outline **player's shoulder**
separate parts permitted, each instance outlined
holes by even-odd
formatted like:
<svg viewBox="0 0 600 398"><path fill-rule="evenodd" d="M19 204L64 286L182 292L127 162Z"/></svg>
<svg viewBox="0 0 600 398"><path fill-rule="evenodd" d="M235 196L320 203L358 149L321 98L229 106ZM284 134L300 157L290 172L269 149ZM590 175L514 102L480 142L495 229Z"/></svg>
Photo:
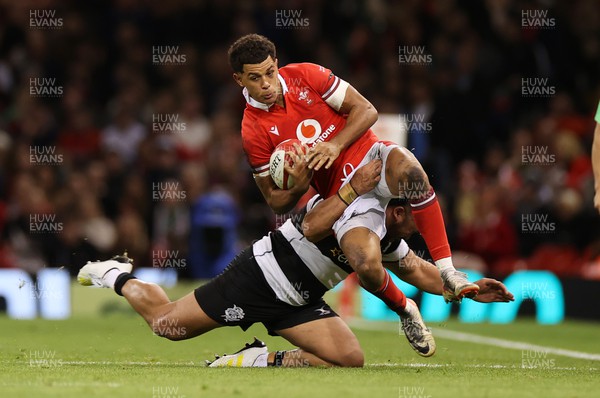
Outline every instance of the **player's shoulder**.
<svg viewBox="0 0 600 398"><path fill-rule="evenodd" d="M330 70L320 65L314 63L306 62L301 63L294 63L288 64L284 66L279 69L280 73L285 77L285 75L292 76L304 76L319 73L327 74L330 73Z"/></svg>
<svg viewBox="0 0 600 398"><path fill-rule="evenodd" d="M250 128L255 126L256 122L259 118L256 113L252 107L248 106L244 109L241 125L242 123L242 128Z"/></svg>

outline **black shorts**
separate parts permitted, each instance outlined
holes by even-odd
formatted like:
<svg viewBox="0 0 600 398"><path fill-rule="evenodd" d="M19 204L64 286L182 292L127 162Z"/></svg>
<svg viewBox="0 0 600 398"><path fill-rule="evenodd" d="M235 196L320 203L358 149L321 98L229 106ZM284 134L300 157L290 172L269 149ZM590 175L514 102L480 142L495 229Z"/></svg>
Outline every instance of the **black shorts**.
<svg viewBox="0 0 600 398"><path fill-rule="evenodd" d="M276 330L281 330L318 319L338 316L321 297L303 306L292 306L278 299L275 293L268 284L253 255L252 246L241 252L220 275L194 290L195 297L202 310L212 319L224 326L239 326L246 331L252 324L260 322L266 327L270 335L277 335Z"/></svg>

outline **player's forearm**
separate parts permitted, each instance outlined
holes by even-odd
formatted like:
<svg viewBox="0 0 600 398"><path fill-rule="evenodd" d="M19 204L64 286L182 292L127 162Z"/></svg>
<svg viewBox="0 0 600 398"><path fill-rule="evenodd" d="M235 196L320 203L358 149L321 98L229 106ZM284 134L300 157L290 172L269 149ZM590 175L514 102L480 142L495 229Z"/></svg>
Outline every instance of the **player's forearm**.
<svg viewBox="0 0 600 398"><path fill-rule="evenodd" d="M296 204L305 192L292 190L292 189L289 190L273 189L271 193L269 198L266 198L268 204L271 208L276 214L283 214L293 210Z"/></svg>
<svg viewBox="0 0 600 398"><path fill-rule="evenodd" d="M381 173L382 163L380 159L375 159L356 170L350 181L337 192L339 193L320 202L308 212L304 218L302 227L304 236L311 242L316 242L324 238L332 233L331 229L350 203L359 196L371 191L377 184L381 177Z"/></svg>
<svg viewBox="0 0 600 398"><path fill-rule="evenodd" d="M411 249L406 257L399 262L385 262L384 266L404 281L418 288L418 289L432 294L441 295L443 287L439 271L436 266L415 255Z"/></svg>
<svg viewBox="0 0 600 398"><path fill-rule="evenodd" d="M270 208L277 214L282 214L291 211L302 196L308 190L309 184L300 184L294 185L290 190L283 190L278 188L270 176L259 176L255 175L254 178L258 187Z"/></svg>
<svg viewBox="0 0 600 398"><path fill-rule="evenodd" d="M332 226L343 213L347 206L336 194L318 204L309 212L305 215L302 225L304 236L311 242L317 242L332 234Z"/></svg>
<svg viewBox="0 0 600 398"><path fill-rule="evenodd" d="M345 149L366 132L378 119L378 114L376 109L367 100L365 103L357 104L350 108L345 127L334 137L329 141Z"/></svg>

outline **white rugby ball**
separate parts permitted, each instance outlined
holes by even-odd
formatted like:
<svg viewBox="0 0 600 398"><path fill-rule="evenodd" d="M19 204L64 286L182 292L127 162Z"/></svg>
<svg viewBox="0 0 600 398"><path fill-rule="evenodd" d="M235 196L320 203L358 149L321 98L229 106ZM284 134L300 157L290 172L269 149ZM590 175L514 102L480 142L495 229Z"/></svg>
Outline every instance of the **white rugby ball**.
<svg viewBox="0 0 600 398"><path fill-rule="evenodd" d="M292 188L295 182L293 177L286 172L284 165L287 163L291 165L293 163L290 157L286 152L297 152L292 144L296 143L302 145L300 141L296 139L289 139L280 143L273 152L270 158L270 165L269 169L272 179L279 188L285 190Z"/></svg>

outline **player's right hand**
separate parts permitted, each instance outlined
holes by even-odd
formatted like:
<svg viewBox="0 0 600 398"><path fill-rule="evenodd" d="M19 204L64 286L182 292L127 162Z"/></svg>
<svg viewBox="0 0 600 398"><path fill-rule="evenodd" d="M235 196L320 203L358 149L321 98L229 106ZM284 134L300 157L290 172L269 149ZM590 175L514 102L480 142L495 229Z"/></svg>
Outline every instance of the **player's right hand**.
<svg viewBox="0 0 600 398"><path fill-rule="evenodd" d="M594 198L594 206L599 213L600 211L600 189L596 189L596 190Z"/></svg>
<svg viewBox="0 0 600 398"><path fill-rule="evenodd" d="M365 165L357 169L349 182L359 196L370 191L376 187L381 178L382 163L381 159L374 159Z"/></svg>
<svg viewBox="0 0 600 398"><path fill-rule="evenodd" d="M294 186L289 190L302 193L307 191L309 187L314 171L308 168L308 163L304 155L308 149L306 146L301 146L295 142L293 145L295 150L287 152L285 153L290 156L292 161L291 164L286 162L284 166L287 173L294 178Z"/></svg>

